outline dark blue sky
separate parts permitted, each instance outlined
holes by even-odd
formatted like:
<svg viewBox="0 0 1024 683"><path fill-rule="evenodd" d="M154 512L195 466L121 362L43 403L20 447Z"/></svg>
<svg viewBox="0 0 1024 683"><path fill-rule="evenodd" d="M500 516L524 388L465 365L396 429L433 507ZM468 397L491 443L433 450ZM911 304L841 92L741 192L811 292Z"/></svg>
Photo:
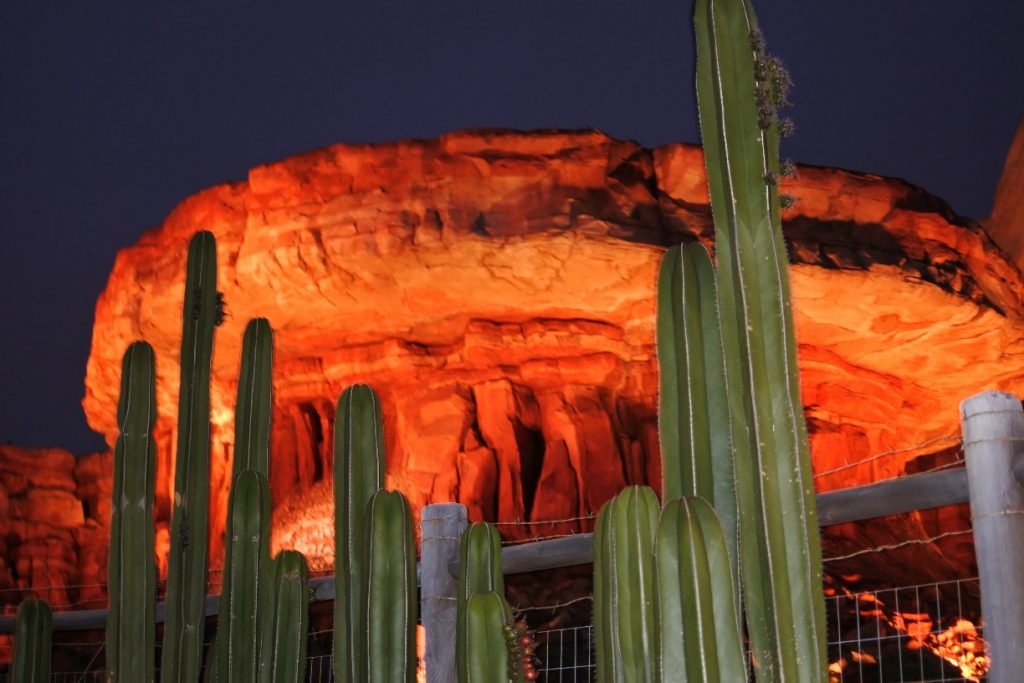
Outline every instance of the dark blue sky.
<svg viewBox="0 0 1024 683"><path fill-rule="evenodd" d="M357 143L432 136L465 127L591 127L653 147L671 141L697 142L689 1L515 0L338 2L269 7L246 3L213 3L156 11L139 9L150 4L8 2L0 10L0 231L0 321L0 440L31 446L62 445L80 453L103 446L87 428L80 406L94 305L119 248L134 242L144 229L158 225L179 200L209 185L241 178L254 165L337 142ZM795 161L836 166L905 178L948 200L960 214L985 217L1012 135L1024 111L1024 4L1011 0L970 3L932 0L754 1L770 48L784 59L797 85L792 96L797 132L783 150Z"/></svg>

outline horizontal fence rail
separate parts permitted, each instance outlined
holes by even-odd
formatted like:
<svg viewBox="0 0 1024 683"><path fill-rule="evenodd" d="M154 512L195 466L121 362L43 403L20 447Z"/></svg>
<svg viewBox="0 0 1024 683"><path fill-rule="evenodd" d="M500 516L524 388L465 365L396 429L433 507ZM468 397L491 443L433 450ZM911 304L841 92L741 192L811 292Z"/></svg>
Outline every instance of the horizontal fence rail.
<svg viewBox="0 0 1024 683"><path fill-rule="evenodd" d="M872 484L817 494L817 506L820 526L824 526L969 502L967 473L961 468L910 475ZM564 537L514 545L502 548L502 562L505 574L512 574L593 563L592 533L581 533ZM54 612L54 630L86 630L105 627L106 609ZM333 575L309 579L314 601L334 600L335 585ZM220 595L207 595L204 606L206 616L217 615ZM13 633L14 617L0 617L0 633ZM1017 454L1014 471L1024 473L1024 454ZM163 623L166 603L159 603L156 612L157 623ZM453 576L457 575L457 564L448 567Z"/></svg>
<svg viewBox="0 0 1024 683"><path fill-rule="evenodd" d="M990 634L993 668L989 676L990 683L1015 683L1024 669L1024 612L1024 586L1019 579L1024 573L1024 417L1019 398L999 392L988 392L968 399L961 404L965 468L936 470L816 495L819 524L825 526L970 502L978 562L983 612ZM448 681L445 674L435 677L431 674L432 657L447 657L445 653L432 652L432 648L452 649L450 619L438 619L455 595L452 578L457 575L457 539L466 523L465 507L453 504L425 506L421 520L423 559L417 569L419 579L422 575L421 606L427 645L426 661L428 681ZM593 534L581 533L503 547L502 556L504 572L513 574L593 563ZM55 611L52 625L56 631L100 629L105 626L107 610ZM333 600L335 591L334 576L322 576L310 580L314 602ZM219 595L208 595L204 604L208 617L218 613ZM0 633L11 633L14 625L14 617L0 617ZM157 622L162 622L166 607L162 602L157 609ZM849 644L841 637L837 644L841 650Z"/></svg>

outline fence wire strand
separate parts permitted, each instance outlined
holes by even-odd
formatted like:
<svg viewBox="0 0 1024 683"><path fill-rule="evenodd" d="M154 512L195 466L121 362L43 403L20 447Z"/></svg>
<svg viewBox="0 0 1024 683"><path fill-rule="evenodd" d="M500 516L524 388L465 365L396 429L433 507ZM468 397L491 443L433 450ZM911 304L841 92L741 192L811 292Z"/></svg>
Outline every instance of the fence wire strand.
<svg viewBox="0 0 1024 683"><path fill-rule="evenodd" d="M877 461L889 457L919 451L939 443L946 442L962 443L960 434L948 434L932 438L912 446L881 452L855 462L850 462L840 466L814 474L815 480Z"/></svg>
<svg viewBox="0 0 1024 683"><path fill-rule="evenodd" d="M822 558L824 563L846 560L865 555L889 551L916 545L926 545L945 538L967 535L974 532L970 529L965 529L941 533L925 539L912 539L893 544L877 546L860 550L844 555Z"/></svg>

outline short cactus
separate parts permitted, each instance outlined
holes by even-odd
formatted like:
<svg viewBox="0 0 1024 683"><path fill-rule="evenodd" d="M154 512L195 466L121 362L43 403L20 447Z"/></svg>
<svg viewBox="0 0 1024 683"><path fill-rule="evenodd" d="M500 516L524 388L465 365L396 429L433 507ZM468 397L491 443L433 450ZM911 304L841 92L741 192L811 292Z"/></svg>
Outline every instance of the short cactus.
<svg viewBox="0 0 1024 683"><path fill-rule="evenodd" d="M49 683L51 670L52 613L47 603L34 597L28 597L20 603L15 620L13 670L11 679L12 683Z"/></svg>

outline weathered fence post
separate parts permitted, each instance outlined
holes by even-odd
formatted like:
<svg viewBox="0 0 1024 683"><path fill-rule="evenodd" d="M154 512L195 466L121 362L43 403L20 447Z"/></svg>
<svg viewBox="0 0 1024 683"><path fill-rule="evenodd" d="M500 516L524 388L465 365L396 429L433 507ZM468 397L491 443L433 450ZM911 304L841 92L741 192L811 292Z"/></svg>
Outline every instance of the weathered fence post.
<svg viewBox="0 0 1024 683"><path fill-rule="evenodd" d="M452 503L426 505L421 512L421 619L426 639L425 666L428 683L456 683L455 646L457 579L450 573L449 565L459 559L459 540L467 524L467 511L463 505Z"/></svg>
<svg viewBox="0 0 1024 683"><path fill-rule="evenodd" d="M990 683L1013 683L1020 680L1024 666L1024 489L1014 475L1015 462L1024 452L1024 414L1019 397L1001 392L985 392L964 400L961 405L961 416L976 554L980 577L984 634L991 658Z"/></svg>

